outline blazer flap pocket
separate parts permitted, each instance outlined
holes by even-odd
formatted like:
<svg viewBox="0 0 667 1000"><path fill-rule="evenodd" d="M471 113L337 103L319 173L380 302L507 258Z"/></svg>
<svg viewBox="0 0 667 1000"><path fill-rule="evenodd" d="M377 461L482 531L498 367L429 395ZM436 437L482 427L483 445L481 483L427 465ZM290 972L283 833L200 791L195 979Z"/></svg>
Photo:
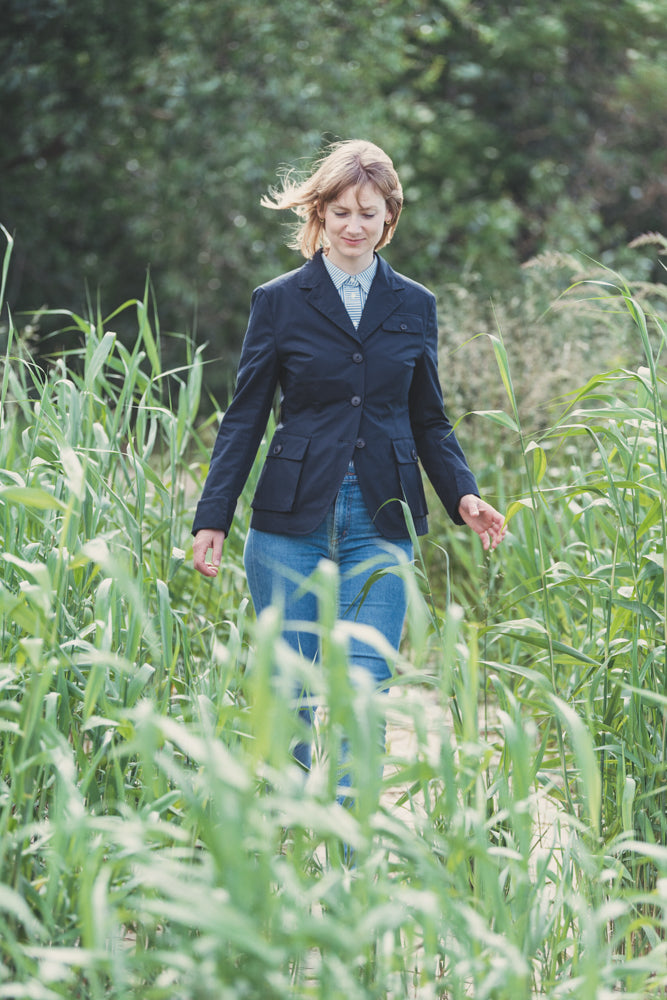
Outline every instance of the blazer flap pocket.
<svg viewBox="0 0 667 1000"><path fill-rule="evenodd" d="M269 447L267 454L267 458L280 458L295 461L301 461L304 457L310 442L310 438L277 432L274 436Z"/></svg>
<svg viewBox="0 0 667 1000"><path fill-rule="evenodd" d="M303 460L310 442L310 438L288 434L278 430L274 435L268 450L266 459L260 475L252 502L253 509L270 511L278 513L287 513L293 510L303 467Z"/></svg>
<svg viewBox="0 0 667 1000"><path fill-rule="evenodd" d="M391 440L396 461L396 467L404 497L408 504L414 517L426 516L428 512L420 470L418 464L418 453L414 440L409 438Z"/></svg>
<svg viewBox="0 0 667 1000"><path fill-rule="evenodd" d="M409 463L412 464L416 463L418 459L418 454L416 446L413 440L409 438L391 440L393 447L395 456L398 463L403 464Z"/></svg>
<svg viewBox="0 0 667 1000"><path fill-rule="evenodd" d="M394 314L387 318L382 325L382 329L392 332L413 333L420 334L424 332L424 322L421 316L413 314Z"/></svg>

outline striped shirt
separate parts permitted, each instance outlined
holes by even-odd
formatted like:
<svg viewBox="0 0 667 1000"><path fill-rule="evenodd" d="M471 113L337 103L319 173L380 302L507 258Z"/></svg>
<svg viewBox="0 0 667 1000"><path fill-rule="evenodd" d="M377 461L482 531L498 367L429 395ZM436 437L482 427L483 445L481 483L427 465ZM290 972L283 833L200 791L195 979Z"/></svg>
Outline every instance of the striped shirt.
<svg viewBox="0 0 667 1000"><path fill-rule="evenodd" d="M368 268L356 275L351 275L334 264L324 255L323 260L327 270L345 306L353 324L357 329L377 268L377 258L375 254L371 263Z"/></svg>

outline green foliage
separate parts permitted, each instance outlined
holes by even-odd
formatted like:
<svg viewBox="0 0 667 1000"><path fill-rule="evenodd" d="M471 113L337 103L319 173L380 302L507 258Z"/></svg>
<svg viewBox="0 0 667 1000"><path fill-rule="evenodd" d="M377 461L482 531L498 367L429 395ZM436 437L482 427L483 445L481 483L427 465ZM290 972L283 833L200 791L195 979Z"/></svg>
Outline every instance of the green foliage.
<svg viewBox="0 0 667 1000"><path fill-rule="evenodd" d="M667 444L664 431L665 370L658 364L665 345L665 325L657 315L647 315L627 284L606 279L577 290L595 298L604 314L628 315L645 360L636 370L619 370L594 377L577 392L557 423L536 440L523 442L532 523L524 524L526 557L519 574L505 580L508 597L503 611L518 615L517 627L508 623L500 627L511 635L516 627L542 652L537 654L552 685L585 718L594 736L601 789L596 827L604 838L626 831L634 808L633 828L643 840L664 844L666 831L664 716L667 679L665 651L667 526L664 509L667 462ZM510 394L517 432L523 439L514 394ZM511 389L506 359L497 341L500 363ZM526 510L522 500L510 509L510 516ZM634 875L640 883L646 875L643 861Z"/></svg>
<svg viewBox="0 0 667 1000"><path fill-rule="evenodd" d="M157 291L166 329L197 329L218 363L206 379L220 397L227 388L245 325L251 287L300 261L285 250L283 222L258 206L281 163L308 164L326 139L364 135L389 149L404 181L407 205L390 254L392 264L444 294L452 282L480 292L480 301L511 288L522 294L518 265L545 249L583 252L629 272L638 265L622 244L659 224L666 210L661 153L667 139L661 101L665 80L666 28L661 3L644 1L521 4L358 0L348 7L294 0L278 4L201 0L118 1L111 16L102 0L51 0L44 4L8 1L0 44L0 110L2 117L0 220L16 238L16 263L8 293L13 310L32 310L66 301L85 314L87 294L115 304L130 295L141 299L147 266ZM184 363L179 344L163 341L170 366ZM121 314L118 334L131 345L133 325ZM55 324L43 315L39 332L45 339ZM80 347L82 331L72 331L67 347ZM42 342L43 353L64 340Z"/></svg>
<svg viewBox="0 0 667 1000"><path fill-rule="evenodd" d="M467 587L456 571L441 591L426 568L429 540L417 545L416 566L402 568L411 598L407 633L389 698L379 697L350 672L345 648L350 628L335 621L336 570L325 562L314 580L322 610L319 628L327 669L320 672L281 645L278 609L253 620L246 597L241 558L247 494L225 549L224 571L214 586L188 569L190 515L209 451L211 423L195 428L202 383L201 350L178 373L162 370L162 340L147 293L109 317L62 314L86 344L78 356L39 370L10 322L1 383L0 528L3 546L0 604L0 997L187 1000L242 997L527 999L534 995L597 1000L617 989L632 998L659 995L666 987L665 718L667 704L665 547L664 326L620 279L607 278L575 292L633 334L644 353L641 366L597 375L581 387L555 421L528 438L520 410L520 391L500 332L490 342L509 403L499 424L512 436L504 460L518 486L508 507L511 535L487 565L485 607L462 612ZM289 758L289 744L301 735L291 701L295 680L308 683L325 709L317 725L317 766L307 780ZM346 810L335 801L337 747L344 735L351 741L356 804ZM452 531L435 536L440 552L457 563L459 537ZM381 780L377 725L388 716L388 764ZM130 349L112 331L120 315L136 325Z"/></svg>

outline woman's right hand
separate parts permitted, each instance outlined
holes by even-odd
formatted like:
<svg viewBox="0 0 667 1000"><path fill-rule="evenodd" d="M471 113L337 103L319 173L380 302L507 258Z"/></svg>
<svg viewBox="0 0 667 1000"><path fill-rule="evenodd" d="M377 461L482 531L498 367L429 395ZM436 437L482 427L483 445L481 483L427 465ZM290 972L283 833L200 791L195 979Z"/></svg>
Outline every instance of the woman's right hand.
<svg viewBox="0 0 667 1000"><path fill-rule="evenodd" d="M221 560L223 545L226 537L224 531L211 529L201 529L195 534L193 545L193 556L194 568L206 577L213 577L217 575ZM211 554L210 561L206 561L209 550Z"/></svg>

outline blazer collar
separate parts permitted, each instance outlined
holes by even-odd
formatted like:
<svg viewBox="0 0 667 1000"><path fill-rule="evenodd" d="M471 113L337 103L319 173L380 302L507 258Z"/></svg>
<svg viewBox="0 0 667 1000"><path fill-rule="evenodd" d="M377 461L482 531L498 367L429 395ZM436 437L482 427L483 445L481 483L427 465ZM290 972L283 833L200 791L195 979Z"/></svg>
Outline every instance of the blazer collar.
<svg viewBox="0 0 667 1000"><path fill-rule="evenodd" d="M339 294L330 278L322 260L322 251L320 250L301 267L299 274L299 286L306 291L309 303L348 334L358 340L362 340L380 326L384 321L401 303L403 298L402 291L404 285L397 273L379 256L377 271L370 290L358 328L355 330Z"/></svg>

